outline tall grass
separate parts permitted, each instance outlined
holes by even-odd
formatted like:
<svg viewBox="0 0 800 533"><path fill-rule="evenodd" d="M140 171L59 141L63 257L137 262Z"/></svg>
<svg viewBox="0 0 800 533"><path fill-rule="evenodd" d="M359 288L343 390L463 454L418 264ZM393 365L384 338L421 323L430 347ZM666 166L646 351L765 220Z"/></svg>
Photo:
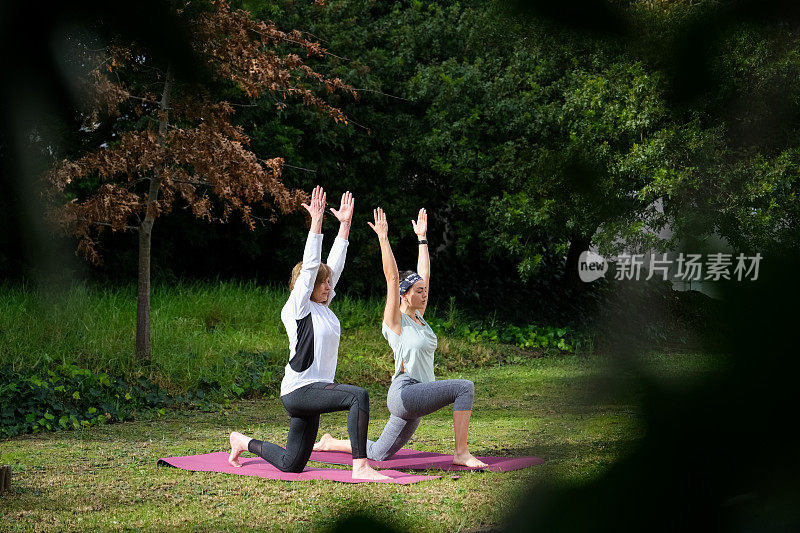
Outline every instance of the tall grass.
<svg viewBox="0 0 800 533"><path fill-rule="evenodd" d="M280 290L244 283L226 282L215 284L193 284L154 287L151 305L152 361L145 363L135 357L136 294L133 286L111 288L76 285L54 293L42 293L25 286L3 285L0 289L0 363L10 363L13 367L53 362L75 363L92 369L130 378L145 374L156 380L186 387L199 381L227 381L235 372L236 361L230 356L241 351L282 355L287 342L278 316L285 296Z"/></svg>
<svg viewBox="0 0 800 533"><path fill-rule="evenodd" d="M129 327L135 319L135 306L131 308L130 303L135 297L133 290L120 289L105 291L96 291L80 285L53 293L42 293L28 287L4 284L0 288L0 362L19 366L61 360L67 362L83 362L97 364L104 368L122 369L132 349L130 345L134 330Z"/></svg>
<svg viewBox="0 0 800 533"><path fill-rule="evenodd" d="M286 333L280 320L280 311L288 295L285 288L266 287L246 282L207 282L153 287L151 307L152 360L146 363L135 356L135 326L136 292L134 286L108 287L78 284L52 292L38 291L27 285L0 284L0 365L9 364L18 369L40 363L68 363L128 379L144 376L168 388L193 389L206 383L228 385L239 381L255 362L260 369L273 369L272 379L278 383L288 352ZM391 351L379 331L384 302L377 300L358 300L339 295L331 306L342 324L342 340L337 378L355 383L388 383L393 366Z"/></svg>
<svg viewBox="0 0 800 533"><path fill-rule="evenodd" d="M131 381L142 376L170 390L224 389L277 390L288 355L288 341L279 315L288 295L286 288L260 286L252 282L227 281L155 286L152 293L151 310L152 359L144 362L135 356L136 292L134 285L118 287L78 284L56 290L42 291L26 285L0 284L0 366L9 364L17 371L38 364L71 364ZM392 353L380 331L384 303L382 299L361 300L338 295L331 306L343 326L336 380L372 388L385 387L390 381L394 366ZM454 334L440 333L436 361L436 371L457 371L508 359L517 360L520 351L510 346L471 341ZM460 321L459 313L452 304L438 316L451 322ZM426 313L426 318L436 319L437 311L434 307Z"/></svg>

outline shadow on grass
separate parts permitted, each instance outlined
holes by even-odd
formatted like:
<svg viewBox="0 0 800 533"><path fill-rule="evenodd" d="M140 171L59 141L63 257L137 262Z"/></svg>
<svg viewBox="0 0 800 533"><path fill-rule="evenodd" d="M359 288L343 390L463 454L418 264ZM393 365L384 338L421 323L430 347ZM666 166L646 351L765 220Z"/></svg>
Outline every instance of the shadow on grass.
<svg viewBox="0 0 800 533"><path fill-rule="evenodd" d="M357 503L350 503L344 509L340 510L334 523L325 523L313 528L329 533L352 533L367 532L372 533L378 531L386 533L400 533L401 530L390 525L398 520L390 510L361 501Z"/></svg>
<svg viewBox="0 0 800 533"><path fill-rule="evenodd" d="M549 444L532 444L528 446L503 447L499 448L476 448L470 451L477 456L501 456L505 457L526 456L533 456L541 458L547 463L553 463L563 459L571 458L589 453L606 456L615 459L632 451L638 446L640 439L630 438L625 438L610 442L606 439L601 442L592 441L577 443L566 443L562 442Z"/></svg>

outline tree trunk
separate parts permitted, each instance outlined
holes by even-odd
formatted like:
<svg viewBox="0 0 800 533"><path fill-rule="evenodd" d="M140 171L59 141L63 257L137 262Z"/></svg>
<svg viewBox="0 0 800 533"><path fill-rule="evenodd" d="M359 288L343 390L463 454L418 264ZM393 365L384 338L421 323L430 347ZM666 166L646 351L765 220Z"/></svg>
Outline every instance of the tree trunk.
<svg viewBox="0 0 800 533"><path fill-rule="evenodd" d="M152 231L143 227L143 222L139 229L139 249L138 272L137 303L136 355L139 359L150 359L151 354L150 333L150 273L151 239Z"/></svg>
<svg viewBox="0 0 800 533"><path fill-rule="evenodd" d="M145 216L139 226L139 259L138 264L136 349L137 358L149 360L151 356L150 329L150 304L151 288L150 275L152 230L155 218L155 207L163 174L163 167L155 170L151 178L146 203ZM165 147L165 140L168 124L168 115L171 89L173 84L173 74L171 64L167 69L163 94L159 105L160 115L159 121L158 142L163 151Z"/></svg>
<svg viewBox="0 0 800 533"><path fill-rule="evenodd" d="M578 264L581 253L588 250L591 244L591 237L572 236L566 262L565 269L563 273L562 280L566 287L573 290L580 290L584 288L584 284L581 280L579 276Z"/></svg>

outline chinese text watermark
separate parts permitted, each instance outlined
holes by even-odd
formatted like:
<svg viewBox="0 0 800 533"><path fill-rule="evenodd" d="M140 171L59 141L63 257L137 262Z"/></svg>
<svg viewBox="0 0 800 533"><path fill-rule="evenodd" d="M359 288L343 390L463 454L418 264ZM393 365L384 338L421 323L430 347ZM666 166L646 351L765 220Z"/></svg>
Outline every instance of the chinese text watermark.
<svg viewBox="0 0 800 533"><path fill-rule="evenodd" d="M754 281L758 279L760 262L762 258L760 253L750 256L744 254L720 253L699 254L681 253L670 259L667 254L621 254L614 258L608 260L596 253L589 251L581 252L578 265L581 281L590 282L605 276L611 262L615 264L614 279L619 280L661 279L665 281L718 281L723 280Z"/></svg>

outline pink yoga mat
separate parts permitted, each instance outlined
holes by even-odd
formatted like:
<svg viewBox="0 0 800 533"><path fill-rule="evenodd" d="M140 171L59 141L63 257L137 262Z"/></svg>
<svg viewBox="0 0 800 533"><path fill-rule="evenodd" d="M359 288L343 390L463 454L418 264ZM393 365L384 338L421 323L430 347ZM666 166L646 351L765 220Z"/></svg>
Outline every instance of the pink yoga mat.
<svg viewBox="0 0 800 533"><path fill-rule="evenodd" d="M371 461L370 463L378 468L391 468L421 470L433 469L451 471L482 470L478 468L473 468L452 464L453 456L429 452L423 452L410 449L401 449L390 459L383 461ZM481 469L497 472L506 472L544 463L543 459L536 457L493 457L481 456L477 458L487 464L487 468ZM330 464L352 464L352 455L345 452L320 452L314 451L309 460Z"/></svg>
<svg viewBox="0 0 800 533"><path fill-rule="evenodd" d="M197 471L216 472L260 477L274 480L295 481L302 481L320 479L349 483L356 483L367 482L378 483L409 484L439 478L439 476L426 476L409 474L392 470L380 471L391 478L387 480L373 481L352 479L352 470L316 468L306 467L301 473L284 473L260 458L240 458L241 468L233 467L228 464L228 452L216 452L206 454L163 458L157 461L157 465L168 465L186 470ZM353 463L351 457L347 464Z"/></svg>

